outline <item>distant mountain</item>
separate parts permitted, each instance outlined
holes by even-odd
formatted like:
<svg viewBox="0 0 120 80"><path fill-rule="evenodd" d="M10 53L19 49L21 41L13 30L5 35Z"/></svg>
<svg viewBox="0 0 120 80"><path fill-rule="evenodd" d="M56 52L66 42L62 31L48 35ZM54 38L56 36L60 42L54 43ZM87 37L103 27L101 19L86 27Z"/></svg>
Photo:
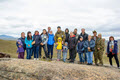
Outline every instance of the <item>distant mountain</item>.
<svg viewBox="0 0 120 80"><path fill-rule="evenodd" d="M0 39L5 40L17 40L17 38L11 36L5 35L0 35Z"/></svg>

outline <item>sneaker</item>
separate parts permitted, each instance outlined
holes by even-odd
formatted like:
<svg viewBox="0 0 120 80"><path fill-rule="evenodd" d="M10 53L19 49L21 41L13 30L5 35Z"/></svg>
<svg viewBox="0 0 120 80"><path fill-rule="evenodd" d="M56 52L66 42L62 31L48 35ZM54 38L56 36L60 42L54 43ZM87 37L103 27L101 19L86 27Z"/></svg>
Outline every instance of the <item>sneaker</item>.
<svg viewBox="0 0 120 80"><path fill-rule="evenodd" d="M74 63L74 61L70 61L69 63Z"/></svg>
<svg viewBox="0 0 120 80"><path fill-rule="evenodd" d="M57 61L60 61L58 58Z"/></svg>
<svg viewBox="0 0 120 80"><path fill-rule="evenodd" d="M110 65L111 69L113 66L114 65Z"/></svg>
<svg viewBox="0 0 120 80"><path fill-rule="evenodd" d="M39 58L35 59L38 60L39 60Z"/></svg>
<svg viewBox="0 0 120 80"><path fill-rule="evenodd" d="M36 58L33 59L36 60Z"/></svg>
<svg viewBox="0 0 120 80"><path fill-rule="evenodd" d="M117 68L120 69L120 67Z"/></svg>

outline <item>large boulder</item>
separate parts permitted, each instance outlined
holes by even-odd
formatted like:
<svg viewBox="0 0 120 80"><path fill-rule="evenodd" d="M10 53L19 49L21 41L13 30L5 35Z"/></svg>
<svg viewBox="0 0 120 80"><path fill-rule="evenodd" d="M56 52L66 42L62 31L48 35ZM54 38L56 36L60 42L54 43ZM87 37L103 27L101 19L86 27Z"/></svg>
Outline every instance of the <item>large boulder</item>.
<svg viewBox="0 0 120 80"><path fill-rule="evenodd" d="M44 61L25 60L15 59L3 59L5 60L0 60L0 80L120 80L120 70L116 68L104 67L91 66L76 64L72 64L60 62L54 61L50 62Z"/></svg>

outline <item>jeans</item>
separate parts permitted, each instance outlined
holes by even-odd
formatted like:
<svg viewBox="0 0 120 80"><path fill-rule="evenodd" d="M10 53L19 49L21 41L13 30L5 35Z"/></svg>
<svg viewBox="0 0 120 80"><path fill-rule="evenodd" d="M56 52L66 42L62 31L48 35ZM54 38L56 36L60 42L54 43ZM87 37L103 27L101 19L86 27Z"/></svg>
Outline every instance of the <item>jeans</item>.
<svg viewBox="0 0 120 80"><path fill-rule="evenodd" d="M93 62L93 52L87 52L87 62L88 64L92 64Z"/></svg>
<svg viewBox="0 0 120 80"><path fill-rule="evenodd" d="M31 59L32 53L32 48L26 48L27 56L26 57L27 59Z"/></svg>
<svg viewBox="0 0 120 80"><path fill-rule="evenodd" d="M84 58L83 53L78 53L79 55L80 62L84 62Z"/></svg>
<svg viewBox="0 0 120 80"><path fill-rule="evenodd" d="M33 46L34 56L34 58L39 58L39 46Z"/></svg>
<svg viewBox="0 0 120 80"><path fill-rule="evenodd" d="M85 62L87 62L87 54L88 53L84 52Z"/></svg>
<svg viewBox="0 0 120 80"><path fill-rule="evenodd" d="M63 60L65 63L67 56L67 52L63 52Z"/></svg>
<svg viewBox="0 0 120 80"><path fill-rule="evenodd" d="M41 54L42 48L43 48L46 58L48 58L47 50L46 49L46 45L41 46L43 45L41 45L39 49L39 54L40 58L42 55Z"/></svg>
<svg viewBox="0 0 120 80"><path fill-rule="evenodd" d="M57 59L59 59L60 61L61 57L61 50L57 50Z"/></svg>
<svg viewBox="0 0 120 80"><path fill-rule="evenodd" d="M47 44L48 52L48 58L51 52L51 59L53 55L53 49L54 45L51 45Z"/></svg>

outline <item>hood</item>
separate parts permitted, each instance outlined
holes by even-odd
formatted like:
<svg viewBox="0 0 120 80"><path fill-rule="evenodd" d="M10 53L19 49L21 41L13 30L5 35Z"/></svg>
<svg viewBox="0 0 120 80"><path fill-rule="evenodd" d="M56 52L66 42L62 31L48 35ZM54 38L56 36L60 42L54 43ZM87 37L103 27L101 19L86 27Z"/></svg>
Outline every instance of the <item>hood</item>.
<svg viewBox="0 0 120 80"><path fill-rule="evenodd" d="M63 38L59 37L58 40L60 39L62 43L62 39Z"/></svg>

